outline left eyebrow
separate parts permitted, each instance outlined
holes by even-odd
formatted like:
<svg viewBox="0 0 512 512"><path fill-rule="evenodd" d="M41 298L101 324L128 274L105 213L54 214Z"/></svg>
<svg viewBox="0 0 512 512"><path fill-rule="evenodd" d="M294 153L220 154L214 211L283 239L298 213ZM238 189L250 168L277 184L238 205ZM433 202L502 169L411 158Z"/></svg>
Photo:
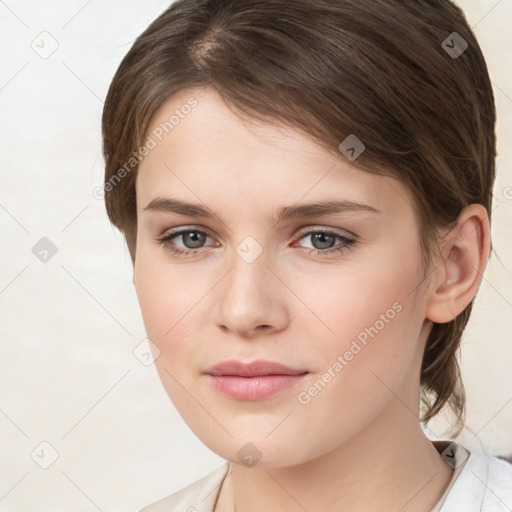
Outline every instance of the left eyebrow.
<svg viewBox="0 0 512 512"><path fill-rule="evenodd" d="M303 218L318 217L329 214L362 211L367 211L375 213L381 213L381 211L371 206L365 204L347 200L331 200L326 201L295 206L284 206L278 209L277 214L277 220L280 221L295 218ZM210 209L202 205L190 203L173 198L167 198L157 197L151 201L143 210L147 210L163 212L170 212L193 217L200 217L209 219L213 219L217 216Z"/></svg>
<svg viewBox="0 0 512 512"><path fill-rule="evenodd" d="M157 197L150 201L150 203L142 210L147 210L161 212L175 213L187 216L196 217L200 217L212 219L216 216L206 207L172 198L167 198Z"/></svg>
<svg viewBox="0 0 512 512"><path fill-rule="evenodd" d="M367 211L375 213L381 213L381 211L371 206L361 203L345 200L337 201L333 200L323 202L306 204L295 206L287 206L279 208L277 217L279 221L286 220L292 218L317 217L330 214L360 211Z"/></svg>

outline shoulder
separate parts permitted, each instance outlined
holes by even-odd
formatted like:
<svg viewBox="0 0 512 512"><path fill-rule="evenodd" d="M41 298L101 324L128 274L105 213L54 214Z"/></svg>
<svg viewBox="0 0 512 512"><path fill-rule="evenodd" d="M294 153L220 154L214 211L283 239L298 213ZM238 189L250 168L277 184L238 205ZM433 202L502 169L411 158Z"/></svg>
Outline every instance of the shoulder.
<svg viewBox="0 0 512 512"><path fill-rule="evenodd" d="M455 482L441 510L443 512L471 512L475 511L496 512L510 512L512 508L512 464L491 455L470 453L461 473Z"/></svg>
<svg viewBox="0 0 512 512"><path fill-rule="evenodd" d="M490 505L497 504L506 505L506 507L496 508L496 510L512 510L512 464L495 457L481 455L486 461L488 470L487 473L487 484L486 486L488 491L486 495L487 499L484 503ZM491 508L489 510L495 510Z"/></svg>
<svg viewBox="0 0 512 512"><path fill-rule="evenodd" d="M225 462L222 466L178 491L160 500L146 506L139 512L212 512L220 487L226 475L229 468L229 463Z"/></svg>

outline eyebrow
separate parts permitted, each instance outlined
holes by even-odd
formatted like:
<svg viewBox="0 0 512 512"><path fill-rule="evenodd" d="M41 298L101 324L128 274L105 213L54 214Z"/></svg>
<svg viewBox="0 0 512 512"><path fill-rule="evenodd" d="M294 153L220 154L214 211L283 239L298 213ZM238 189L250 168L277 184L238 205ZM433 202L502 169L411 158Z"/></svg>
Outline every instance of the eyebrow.
<svg viewBox="0 0 512 512"><path fill-rule="evenodd" d="M292 206L284 206L280 208L277 213L277 220L281 221L294 218L318 217L330 214L360 211L367 211L375 213L381 213L381 211L369 205L347 200L329 200L320 202ZM173 198L167 198L157 197L152 200L143 210L174 213L192 217L199 217L207 219L214 219L216 216L211 210L204 206L190 203Z"/></svg>

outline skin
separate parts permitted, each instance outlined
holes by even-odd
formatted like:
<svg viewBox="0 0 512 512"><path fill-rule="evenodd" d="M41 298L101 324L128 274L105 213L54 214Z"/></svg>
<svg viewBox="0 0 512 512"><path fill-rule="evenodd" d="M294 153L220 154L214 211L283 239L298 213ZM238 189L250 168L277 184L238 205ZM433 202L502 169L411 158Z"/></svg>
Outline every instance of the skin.
<svg viewBox="0 0 512 512"><path fill-rule="evenodd" d="M292 128L246 120L229 109L214 89L185 90L167 100L151 120L148 134L194 96L199 104L141 161L136 182L138 225L134 281L148 336L161 353L154 363L167 393L188 425L211 450L230 462L230 472L222 487L216 510L245 512L349 510L354 511L430 511L448 484L452 473L423 432L419 420L419 378L423 350L432 322L447 322L461 312L477 292L489 252L489 225L484 207L472 204L462 212L457 226L445 235L428 278L422 264L418 225L410 191L396 179L372 175L354 167L343 155L333 155ZM203 372L210 366L227 359L253 360L268 359L310 372L300 384L262 401L241 401L216 392ZM397 302L402 309L305 405L297 397L319 379L365 328L374 325ZM355 211L275 222L278 207L342 198L369 205L380 212ZM169 212L144 209L155 197L171 197L208 207L217 215L212 220ZM199 247L188 236L178 236L170 244L196 253L185 257L174 254L156 239L179 227L204 230L209 235ZM343 243L335 237L322 247L305 232L314 227L357 238L355 244L327 255L326 251ZM263 252L250 264L237 254L236 248L249 236L255 239ZM244 465L236 453L250 441L262 456L253 467Z"/></svg>

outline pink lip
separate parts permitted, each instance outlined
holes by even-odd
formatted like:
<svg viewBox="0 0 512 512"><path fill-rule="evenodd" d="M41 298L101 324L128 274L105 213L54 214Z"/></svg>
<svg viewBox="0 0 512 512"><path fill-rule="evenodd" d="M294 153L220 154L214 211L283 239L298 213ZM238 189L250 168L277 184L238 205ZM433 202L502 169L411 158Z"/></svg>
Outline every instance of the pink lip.
<svg viewBox="0 0 512 512"><path fill-rule="evenodd" d="M266 398L292 386L303 378L309 372L301 369L294 369L278 363L260 360L249 363L244 363L239 360L225 361L210 368L204 372L216 389L233 398L241 400L258 400Z"/></svg>

